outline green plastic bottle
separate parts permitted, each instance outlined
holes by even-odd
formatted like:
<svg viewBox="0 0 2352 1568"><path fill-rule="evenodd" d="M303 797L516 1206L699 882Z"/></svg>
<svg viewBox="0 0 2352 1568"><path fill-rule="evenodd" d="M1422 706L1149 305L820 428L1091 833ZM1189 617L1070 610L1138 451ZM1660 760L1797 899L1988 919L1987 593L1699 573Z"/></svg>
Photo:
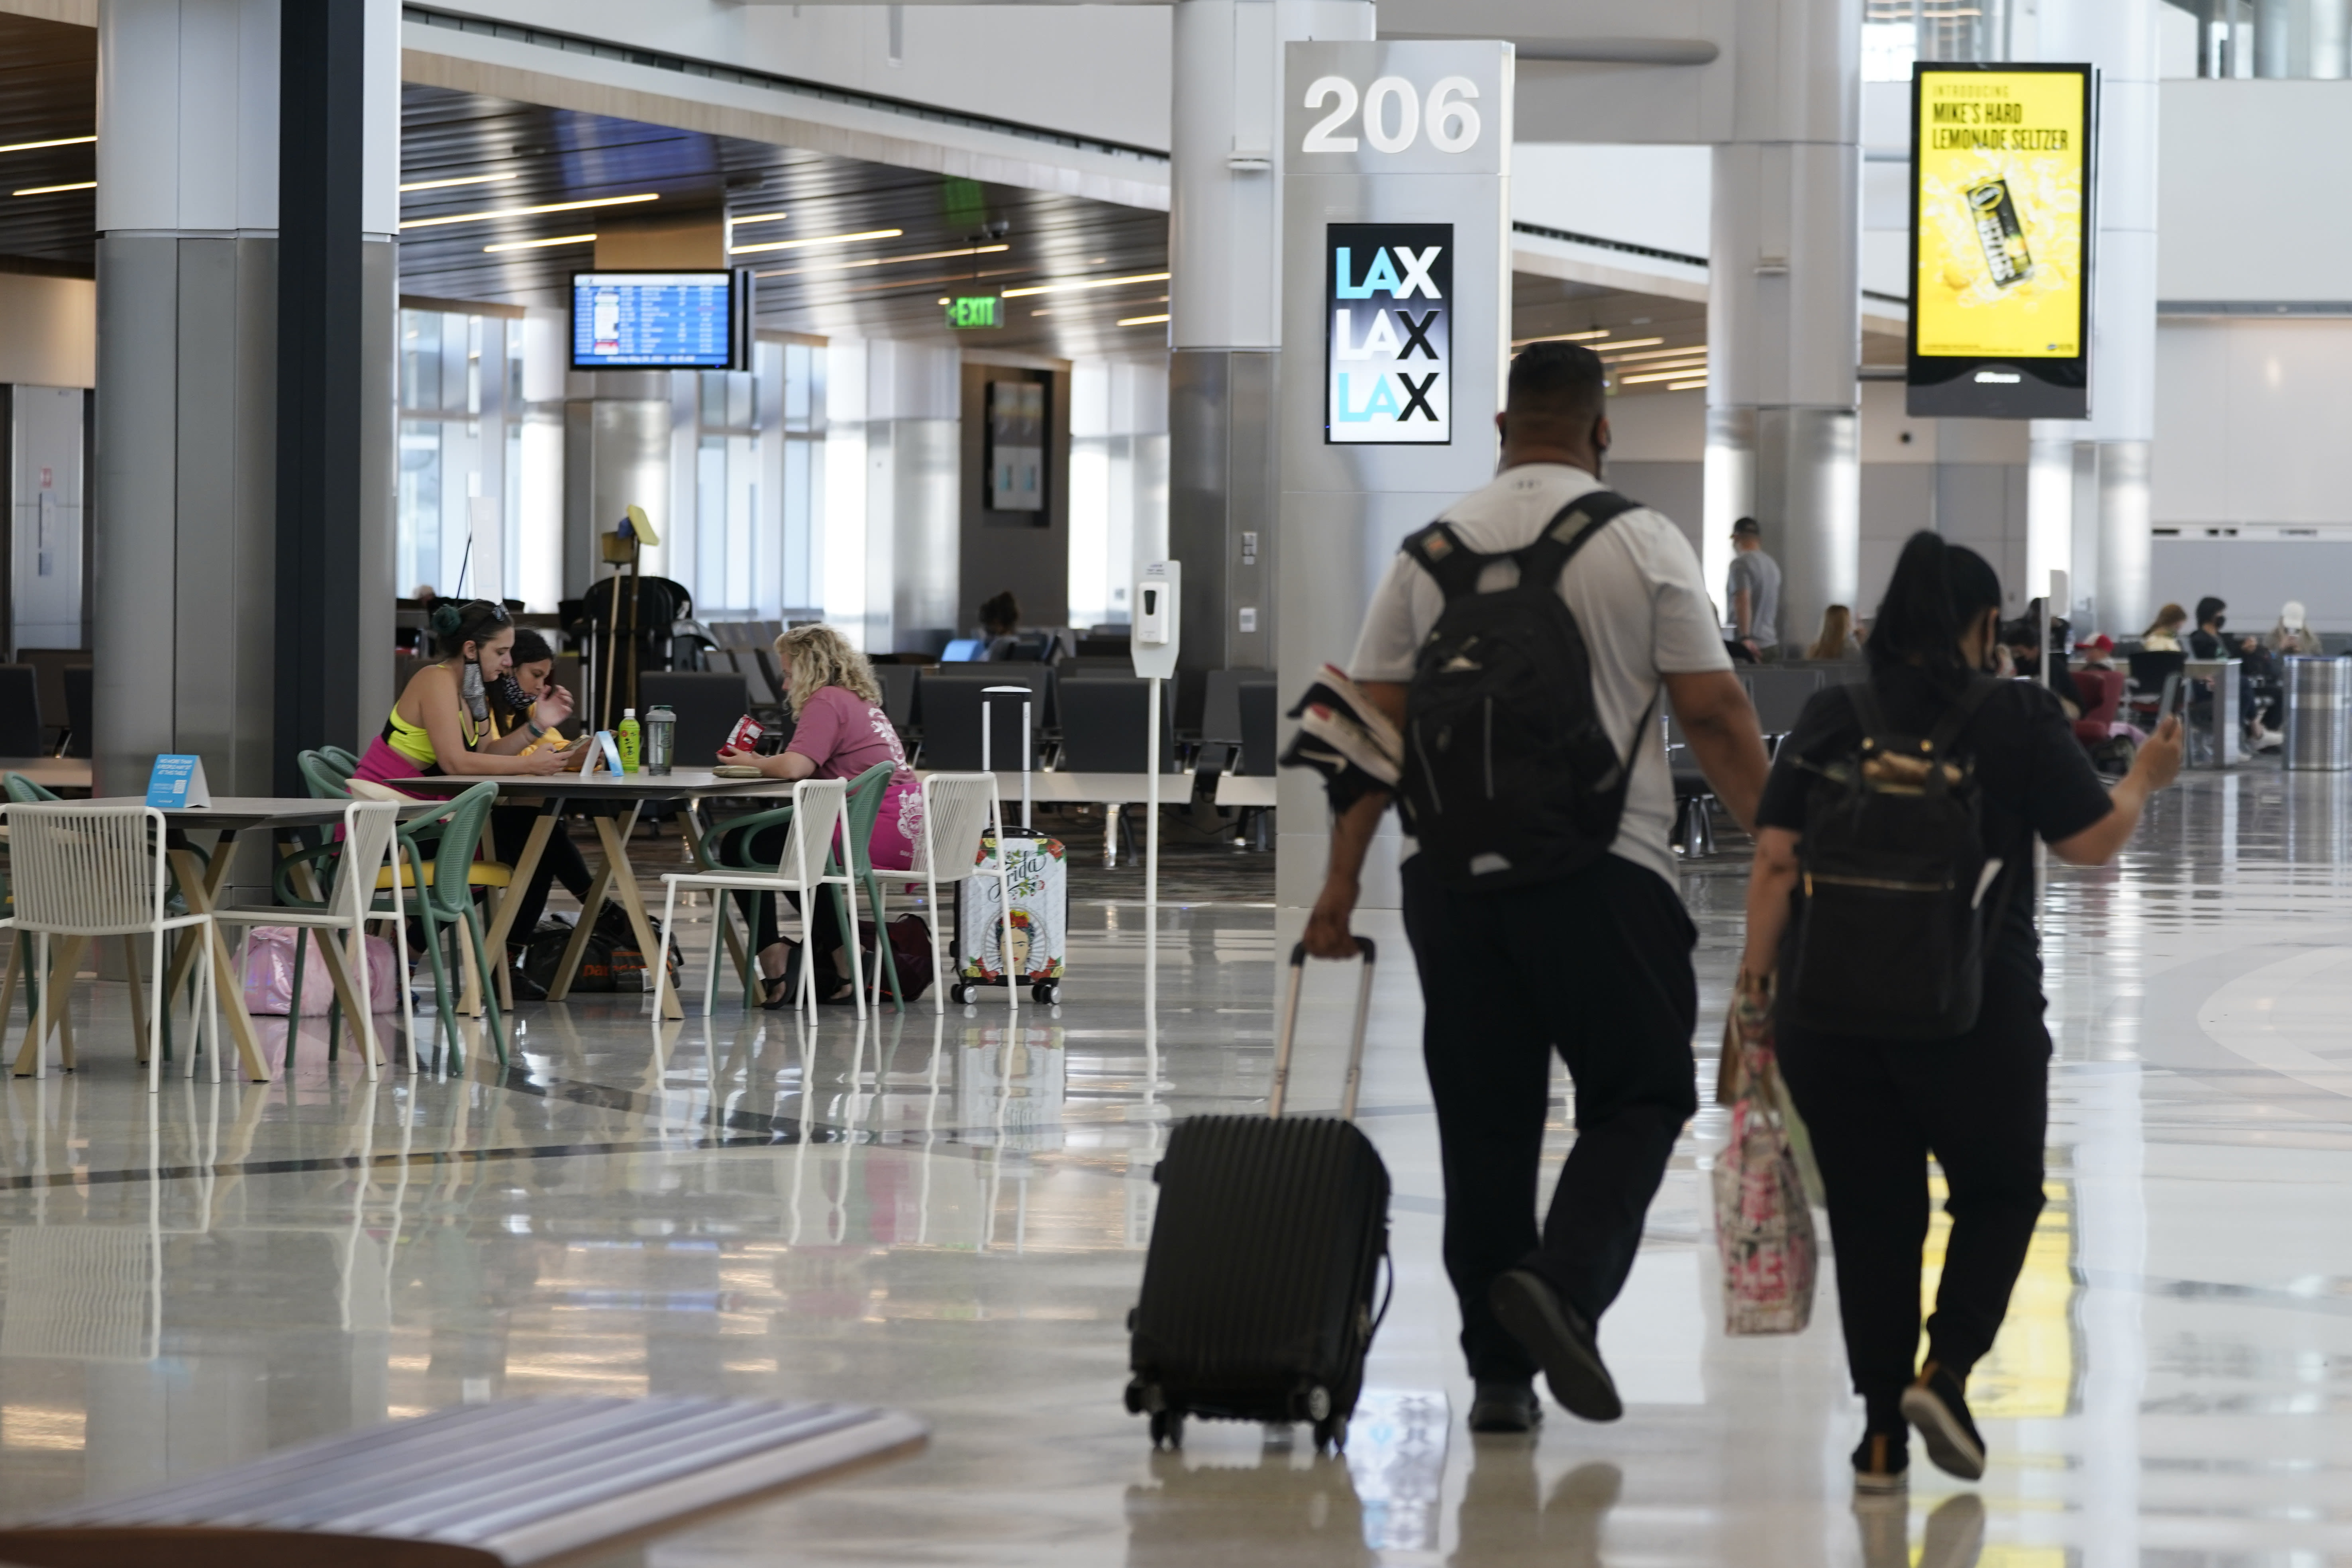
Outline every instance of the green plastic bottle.
<svg viewBox="0 0 2352 1568"><path fill-rule="evenodd" d="M624 718L614 733L625 773L635 773L641 769L641 729L633 708L625 709Z"/></svg>

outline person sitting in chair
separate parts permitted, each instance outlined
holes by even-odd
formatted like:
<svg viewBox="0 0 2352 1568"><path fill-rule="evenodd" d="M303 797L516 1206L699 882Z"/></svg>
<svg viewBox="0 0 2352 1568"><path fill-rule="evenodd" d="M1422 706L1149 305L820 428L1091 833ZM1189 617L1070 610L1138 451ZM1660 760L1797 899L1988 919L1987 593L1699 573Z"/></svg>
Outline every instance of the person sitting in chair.
<svg viewBox="0 0 2352 1568"><path fill-rule="evenodd" d="M896 729L883 710L881 692L867 659L830 626L813 624L793 627L774 642L795 724L786 750L769 757L724 748L717 754L720 763L751 766L775 780L851 779L880 763L896 768L865 850L875 870L910 869L922 828L922 795ZM772 899L760 897L754 920L764 1006L784 1007L797 993L797 943L782 941ZM813 919L817 954L816 994L824 1001L852 1001L849 984L837 963L840 922L832 889L826 888ZM783 855L787 826L780 823L757 830L733 853L735 860L774 867Z"/></svg>

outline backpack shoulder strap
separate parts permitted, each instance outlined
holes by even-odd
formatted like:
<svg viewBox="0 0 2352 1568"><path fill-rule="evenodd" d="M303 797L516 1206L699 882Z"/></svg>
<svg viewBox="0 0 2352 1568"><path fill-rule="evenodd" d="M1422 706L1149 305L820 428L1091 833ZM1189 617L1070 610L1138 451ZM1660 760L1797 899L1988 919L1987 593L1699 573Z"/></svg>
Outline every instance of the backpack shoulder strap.
<svg viewBox="0 0 2352 1568"><path fill-rule="evenodd" d="M1862 731L1864 748L1885 749L1887 731L1883 711L1879 705L1871 681L1866 679L1843 687Z"/></svg>
<svg viewBox="0 0 2352 1568"><path fill-rule="evenodd" d="M1608 489L1595 489L1574 499L1558 511L1533 542L1512 553L1519 564L1521 584L1555 583L1580 549L1615 518L1643 504Z"/></svg>
<svg viewBox="0 0 2352 1568"><path fill-rule="evenodd" d="M1402 551L1417 562L1436 582L1448 603L1476 591L1477 582L1493 557L1469 550L1448 523L1441 519L1410 536L1402 542Z"/></svg>
<svg viewBox="0 0 2352 1568"><path fill-rule="evenodd" d="M1948 710L1926 741L1925 749L1929 754L1940 756L1948 752L1999 683L1993 678L1979 675L1971 677L1967 686Z"/></svg>

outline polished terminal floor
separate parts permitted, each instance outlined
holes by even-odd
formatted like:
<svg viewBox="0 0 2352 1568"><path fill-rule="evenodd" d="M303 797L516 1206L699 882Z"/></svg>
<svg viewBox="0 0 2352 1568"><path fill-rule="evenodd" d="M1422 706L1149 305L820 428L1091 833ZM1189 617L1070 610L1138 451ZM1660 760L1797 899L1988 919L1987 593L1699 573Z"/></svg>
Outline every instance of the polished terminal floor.
<svg viewBox="0 0 2352 1568"><path fill-rule="evenodd" d="M474 1399L585 1393L817 1396L901 1405L933 1424L927 1453L698 1528L651 1549L654 1563L1244 1564L2043 1565L2352 1563L2352 777L2258 770L2194 776L2160 802L2116 868L2053 873L2044 912L2055 1040L2049 1205L2003 1337L1974 1388L1994 1458L1973 1489L1919 1466L1907 1509L1856 1516L1844 1468L1859 1416L1844 1388L1831 1281L1804 1335L1734 1342L1719 1331L1706 1172L1723 1119L1704 1110L1676 1154L1630 1287L1602 1329L1629 1414L1605 1428L1554 1413L1538 1439L1471 1439L1438 1244L1441 1196L1418 1044L1419 992L1392 919L1368 922L1385 944L1363 1118L1393 1171L1397 1289L1344 1460L1237 1425L1193 1424L1182 1454L1155 1454L1122 1403L1125 1332L1154 1205L1150 1170L1174 1118L1264 1104L1280 943L1263 858L1237 858L1163 911L1154 960L1131 870L1079 878L1065 1006L886 1013L865 1026L833 1008L812 1028L734 1003L656 1036L639 997L524 1007L516 1066L375 1084L308 1038L291 1079L265 1086L174 1079L152 1100L133 1079L120 985L83 986L83 1071L0 1089L5 1297L0 1314L0 1506L9 1516L217 1467L315 1435ZM1743 864L1729 852L1692 868L1685 884L1701 932L1704 1076L1739 932ZM1335 1104L1349 985L1327 970L1312 978L1297 1094L1307 1110Z"/></svg>

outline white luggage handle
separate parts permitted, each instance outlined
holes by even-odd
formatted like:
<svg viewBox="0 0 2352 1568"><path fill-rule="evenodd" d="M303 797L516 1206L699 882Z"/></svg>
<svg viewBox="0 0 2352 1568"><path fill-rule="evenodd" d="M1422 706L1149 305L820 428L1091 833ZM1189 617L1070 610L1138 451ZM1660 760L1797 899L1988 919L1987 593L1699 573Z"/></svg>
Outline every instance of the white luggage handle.
<svg viewBox="0 0 2352 1568"><path fill-rule="evenodd" d="M1342 1121L1352 1121L1356 1113L1369 1015L1376 948L1372 939L1360 936L1354 938L1362 959L1352 1037L1339 1115ZM1307 951L1303 942L1295 944L1290 961L1290 978L1278 1033L1276 1064L1269 1098L1269 1119L1278 1119L1282 1114L1287 1089Z"/></svg>

